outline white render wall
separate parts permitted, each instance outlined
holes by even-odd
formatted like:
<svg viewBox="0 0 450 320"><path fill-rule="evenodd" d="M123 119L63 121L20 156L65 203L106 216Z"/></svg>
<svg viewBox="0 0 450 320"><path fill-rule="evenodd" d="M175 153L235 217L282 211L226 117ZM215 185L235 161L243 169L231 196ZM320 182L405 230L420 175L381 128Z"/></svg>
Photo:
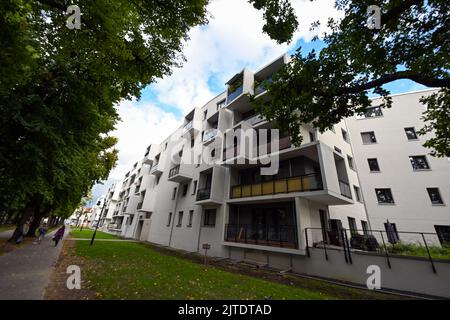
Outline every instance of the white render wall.
<svg viewBox="0 0 450 320"><path fill-rule="evenodd" d="M450 202L450 161L446 158L435 158L430 155L430 150L423 147L423 143L431 136L418 136L418 140L408 140L405 133L404 128L413 127L418 131L424 124L421 117L425 107L419 101L420 97L431 94L437 90L428 90L392 96L393 106L389 109L382 109L383 116L379 117L359 119L355 116L346 120L349 129L362 189L372 229L384 230L384 223L388 219L390 223L395 223L398 231L436 232L434 225L450 225L450 210L448 206ZM378 204L374 188L391 188L395 204ZM425 155L431 170L413 171L409 158L412 155ZM426 187L438 187L445 205L432 205ZM360 133L374 130L377 140L377 144L363 144ZM370 173L367 158L377 158L380 169L378 173ZM372 105L376 106L381 103L379 99L374 99Z"/></svg>

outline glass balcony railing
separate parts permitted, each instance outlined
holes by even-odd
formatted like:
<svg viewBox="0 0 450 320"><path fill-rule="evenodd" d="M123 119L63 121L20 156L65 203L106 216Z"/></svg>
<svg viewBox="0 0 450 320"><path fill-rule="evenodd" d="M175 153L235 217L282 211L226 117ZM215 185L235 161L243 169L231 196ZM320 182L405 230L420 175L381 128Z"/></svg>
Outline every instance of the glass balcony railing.
<svg viewBox="0 0 450 320"><path fill-rule="evenodd" d="M235 91L229 92L228 91L227 100L227 104L229 104L240 95L243 93L243 86L241 83L241 85L234 90Z"/></svg>
<svg viewBox="0 0 450 320"><path fill-rule="evenodd" d="M261 115L255 115L248 118L242 120L245 121L251 125L253 126L261 122L267 120Z"/></svg>
<svg viewBox="0 0 450 320"><path fill-rule="evenodd" d="M341 195L346 197L352 199L352 196L350 187L348 183L341 180L339 180L339 185L341 193Z"/></svg>
<svg viewBox="0 0 450 320"><path fill-rule="evenodd" d="M191 130L193 127L193 121L188 122L183 128L185 132Z"/></svg>
<svg viewBox="0 0 450 320"><path fill-rule="evenodd" d="M271 181L261 182L257 183L232 186L230 194L230 198L239 198L261 196L283 193L299 192L323 190L322 178L320 173L314 173L310 174L279 179L275 179Z"/></svg>
<svg viewBox="0 0 450 320"><path fill-rule="evenodd" d="M217 136L218 130L216 129L211 129L207 131L206 131L203 137L203 142L206 142L212 140L213 138Z"/></svg>
<svg viewBox="0 0 450 320"><path fill-rule="evenodd" d="M199 201L203 200L210 199L211 191L211 187L206 187L208 188L203 188L198 190L197 193L196 200Z"/></svg>

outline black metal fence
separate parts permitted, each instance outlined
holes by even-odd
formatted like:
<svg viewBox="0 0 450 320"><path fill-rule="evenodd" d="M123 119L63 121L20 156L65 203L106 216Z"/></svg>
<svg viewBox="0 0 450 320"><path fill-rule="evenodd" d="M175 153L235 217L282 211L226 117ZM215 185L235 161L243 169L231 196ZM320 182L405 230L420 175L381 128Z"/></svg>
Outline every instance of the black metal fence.
<svg viewBox="0 0 450 320"><path fill-rule="evenodd" d="M352 263L352 253L359 252L371 253L381 255L386 258L387 265L391 268L391 262L390 258L393 256L400 257L398 256L419 257L428 259L433 270L436 274L434 259L441 259L450 260L450 244L442 243L439 240L439 235L435 233L397 231L393 229L388 231L384 230L374 230L368 229L364 230L356 229L351 230L347 229L305 228L306 253L310 257L310 248L318 248L324 250L325 259L329 259L328 250L338 249L342 250L344 254L344 258L347 263Z"/></svg>
<svg viewBox="0 0 450 320"><path fill-rule="evenodd" d="M275 226L259 224L226 224L225 229L225 241L245 243L270 246L293 248L298 248L297 227L294 225L283 225Z"/></svg>

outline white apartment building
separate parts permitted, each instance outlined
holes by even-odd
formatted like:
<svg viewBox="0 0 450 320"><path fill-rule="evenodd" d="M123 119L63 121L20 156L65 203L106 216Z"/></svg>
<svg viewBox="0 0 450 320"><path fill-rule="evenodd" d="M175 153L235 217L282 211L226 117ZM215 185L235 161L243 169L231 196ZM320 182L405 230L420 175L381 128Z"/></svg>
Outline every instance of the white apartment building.
<svg viewBox="0 0 450 320"><path fill-rule="evenodd" d="M204 244L210 244L209 254L216 256L267 262L270 258L271 264L285 265L288 261L305 255L307 232L310 243L321 242L323 235L320 228L326 227L336 231L335 240L339 242L338 228L355 229L368 229L368 221L355 164L349 160L356 159L351 146L346 122L342 121L335 129L322 134L306 123L301 129L305 140L297 147L291 144L289 136L279 132L279 140L275 140L277 132L272 132L266 141L266 130L275 129L274 124L257 115L248 98L248 94L255 94L258 99L267 99L262 82L284 65L288 58L286 54L256 72L244 69L229 80L227 90L200 107L195 108L185 116L183 125L160 144L154 144L148 147L142 160L136 162L119 187L119 198L108 229L123 236L190 251L201 251ZM261 171L273 166L279 168L275 174L267 175ZM314 233L306 228L316 228ZM254 144L247 143L253 138Z"/></svg>
<svg viewBox="0 0 450 320"><path fill-rule="evenodd" d="M105 201L103 206L101 210L101 216L99 226L103 230L107 230L111 223L112 223L112 219L118 203L119 198L120 186L117 182L111 185L108 190L105 196Z"/></svg>
<svg viewBox="0 0 450 320"><path fill-rule="evenodd" d="M372 106L365 114L348 118L345 122L349 130L349 135L355 157L354 159L361 183L361 189L372 229L379 230L385 230L387 221L392 224L400 239L405 238L400 231L409 231L437 233L440 241L450 242L450 210L447 205L450 201L450 158L437 158L430 155L430 150L423 147L423 143L432 136L418 136L417 131L423 127L425 123L420 119L426 107L419 102L420 97L432 94L438 90L432 89L422 91L392 95L393 107L381 109L382 100L376 98L372 102Z"/></svg>

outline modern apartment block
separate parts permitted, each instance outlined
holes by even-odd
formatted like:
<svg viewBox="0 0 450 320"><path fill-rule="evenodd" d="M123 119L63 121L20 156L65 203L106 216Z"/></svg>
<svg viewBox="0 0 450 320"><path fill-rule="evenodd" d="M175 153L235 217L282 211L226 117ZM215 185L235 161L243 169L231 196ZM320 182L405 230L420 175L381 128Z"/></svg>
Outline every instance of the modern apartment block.
<svg viewBox="0 0 450 320"><path fill-rule="evenodd" d="M345 121L349 130L349 135L355 156L354 160L361 183L361 188L372 229L381 230L386 230L387 220L400 234L396 237L405 238L400 231L412 231L437 233L439 238L440 242L450 242L450 210L447 205L450 200L450 158L437 158L430 155L430 150L423 147L423 143L432 136L419 136L416 132L425 125L421 119L426 107L419 102L420 97L432 94L437 89L409 93L392 95L393 108L381 108L382 101L375 98L372 102L372 106L364 115L360 115L349 118Z"/></svg>
<svg viewBox="0 0 450 320"><path fill-rule="evenodd" d="M114 213L118 204L120 188L119 183L113 183L108 190L104 197L104 201L103 205L101 209L101 214L99 227L106 231L108 226L111 224Z"/></svg>
<svg viewBox="0 0 450 320"><path fill-rule="evenodd" d="M304 139L300 146L293 146L287 134L269 130L276 129L274 125L256 113L249 100L248 94L255 94L258 99L269 99L265 93L264 80L270 81L271 75L285 64L289 57L283 56L255 72L244 69L229 80L227 90L214 98L202 107L195 108L185 116L183 125L160 144L154 144L148 147L143 159L135 164L120 185L119 198L108 227L110 231L129 237L190 251L201 251L204 244L210 244L210 255L260 261L285 262L293 257L305 255L306 237L306 228L368 229L368 222L354 161L349 131L344 120L332 130L322 134L310 125L306 124L301 128ZM310 233L309 241L320 240L322 236L321 232ZM269 175L270 168L279 168Z"/></svg>

